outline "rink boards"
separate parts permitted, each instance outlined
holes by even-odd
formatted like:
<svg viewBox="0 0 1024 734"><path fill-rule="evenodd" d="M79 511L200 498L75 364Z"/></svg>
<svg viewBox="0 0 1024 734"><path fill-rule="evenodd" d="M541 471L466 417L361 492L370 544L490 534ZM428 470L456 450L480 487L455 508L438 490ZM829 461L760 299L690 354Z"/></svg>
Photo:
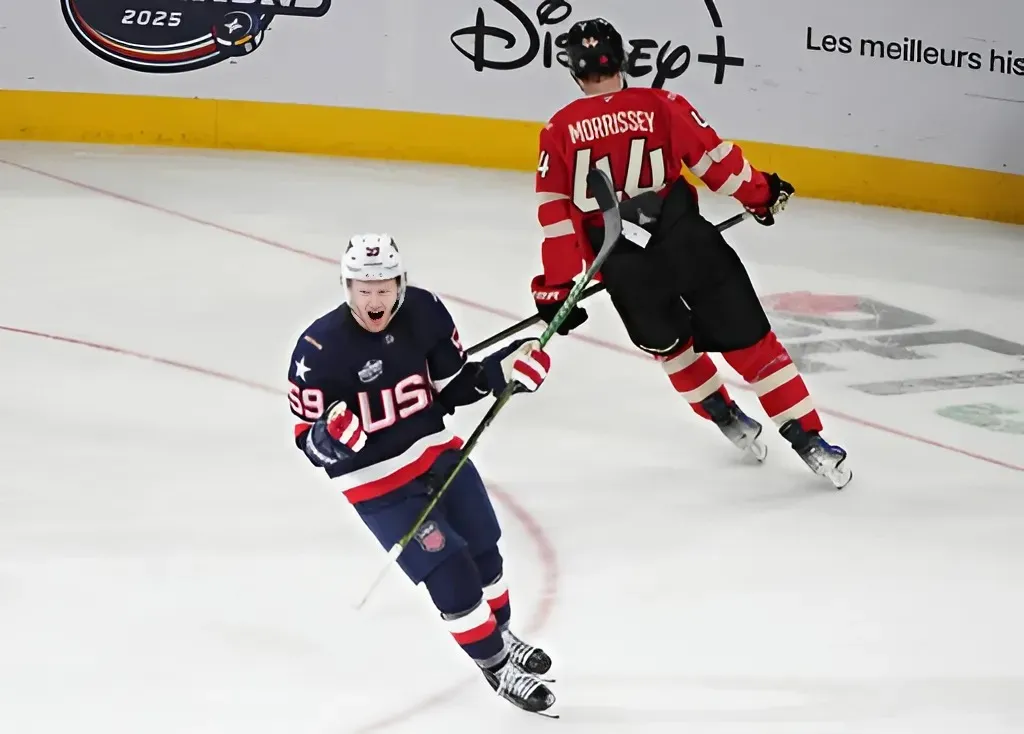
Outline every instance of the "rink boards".
<svg viewBox="0 0 1024 734"><path fill-rule="evenodd" d="M531 171L536 163L538 123L426 113L238 101L85 94L15 92L0 92L0 105L19 109L17 130L0 130L0 137L32 140L157 145L254 150L376 158ZM757 142L740 142L752 163L763 169L780 171L797 186L799 194L818 198L936 212L1024 224L1024 177L926 162Z"/></svg>
<svg viewBox="0 0 1024 734"><path fill-rule="evenodd" d="M984 0L943 13L923 12L916 0L894 7L884 0L845 4L787 0L760 7L732 0L648 0L645 13L626 16L613 0L453 0L439 5L403 0L356 4L327 0L150 0L144 8L120 1L44 0L22 4L0 30L0 138L262 150L444 163L528 171L536 167L538 131L545 120L579 93L563 66L566 31L580 18L603 14L622 28L634 85L659 87L684 94L724 138L740 142L756 167L779 171L805 196L1024 223L1024 90L1024 41L1012 35L1024 25L1024 6Z"/></svg>

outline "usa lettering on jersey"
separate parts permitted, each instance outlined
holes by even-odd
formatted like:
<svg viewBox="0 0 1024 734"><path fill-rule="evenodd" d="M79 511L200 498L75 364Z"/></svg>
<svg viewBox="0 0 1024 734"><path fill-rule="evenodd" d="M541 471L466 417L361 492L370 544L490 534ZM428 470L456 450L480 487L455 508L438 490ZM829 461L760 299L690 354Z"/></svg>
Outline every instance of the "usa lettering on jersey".
<svg viewBox="0 0 1024 734"><path fill-rule="evenodd" d="M358 412L363 429L368 435L394 426L399 420L408 418L429 407L433 399L432 392L429 388L429 378L421 374L413 374L399 381L393 388L387 387L376 392L374 396L381 407L379 412L375 410L371 402L371 392L363 391L358 392ZM375 418L375 412L381 417Z"/></svg>

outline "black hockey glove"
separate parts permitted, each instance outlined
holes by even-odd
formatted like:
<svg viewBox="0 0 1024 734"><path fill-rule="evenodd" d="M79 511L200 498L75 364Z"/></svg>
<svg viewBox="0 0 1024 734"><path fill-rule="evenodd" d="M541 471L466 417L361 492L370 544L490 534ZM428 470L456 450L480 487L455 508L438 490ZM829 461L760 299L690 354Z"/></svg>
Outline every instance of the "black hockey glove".
<svg viewBox="0 0 1024 734"><path fill-rule="evenodd" d="M532 293L538 313L545 322L550 325L567 298L573 284L569 283L558 285L547 285L543 275L538 275L532 280L531 287ZM558 334L564 336L588 320L588 316L586 310L575 305L557 330Z"/></svg>
<svg viewBox="0 0 1024 734"><path fill-rule="evenodd" d="M753 208L748 209L759 223L765 226L772 226L775 222L775 215L781 212L786 206L791 195L795 193L794 187L789 183L781 179L776 172L765 176L769 186L770 194L769 198L763 207Z"/></svg>

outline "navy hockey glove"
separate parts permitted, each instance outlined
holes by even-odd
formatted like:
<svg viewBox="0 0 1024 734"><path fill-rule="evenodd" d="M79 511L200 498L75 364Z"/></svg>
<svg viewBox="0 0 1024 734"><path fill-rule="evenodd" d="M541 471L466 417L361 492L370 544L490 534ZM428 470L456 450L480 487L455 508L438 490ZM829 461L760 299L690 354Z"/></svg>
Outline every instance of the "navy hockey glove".
<svg viewBox="0 0 1024 734"><path fill-rule="evenodd" d="M559 310L566 300L573 284L569 283L551 286L546 284L544 275L538 275L532 280L531 287L532 293L538 313L545 322L550 325ZM588 320L588 316L586 310L578 306L574 306L557 330L558 334L564 336Z"/></svg>
<svg viewBox="0 0 1024 734"><path fill-rule="evenodd" d="M487 387L495 396L501 393L510 381L517 383L516 392L526 391L535 392L545 380L550 369L551 362L550 357L541 347L538 338L516 340L482 360Z"/></svg>
<svg viewBox="0 0 1024 734"><path fill-rule="evenodd" d="M350 458L363 448L366 442L366 435L356 415L350 411L345 403L340 401L331 405L322 417L316 421L306 435L303 449L309 460L317 466L324 467Z"/></svg>
<svg viewBox="0 0 1024 734"><path fill-rule="evenodd" d="M791 195L795 193L794 187L782 179L775 173L765 175L769 188L769 198L763 206L748 209L759 223L765 226L772 226L775 222L775 215L784 210Z"/></svg>

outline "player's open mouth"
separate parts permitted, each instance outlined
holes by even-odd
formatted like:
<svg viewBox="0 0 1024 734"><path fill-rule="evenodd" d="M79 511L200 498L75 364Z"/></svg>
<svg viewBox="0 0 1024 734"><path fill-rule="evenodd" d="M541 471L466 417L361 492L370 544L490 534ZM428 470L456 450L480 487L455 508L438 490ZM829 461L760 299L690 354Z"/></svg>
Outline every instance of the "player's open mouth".
<svg viewBox="0 0 1024 734"><path fill-rule="evenodd" d="M385 313L382 309L381 311L369 311L368 314L372 321L378 321L382 319Z"/></svg>

